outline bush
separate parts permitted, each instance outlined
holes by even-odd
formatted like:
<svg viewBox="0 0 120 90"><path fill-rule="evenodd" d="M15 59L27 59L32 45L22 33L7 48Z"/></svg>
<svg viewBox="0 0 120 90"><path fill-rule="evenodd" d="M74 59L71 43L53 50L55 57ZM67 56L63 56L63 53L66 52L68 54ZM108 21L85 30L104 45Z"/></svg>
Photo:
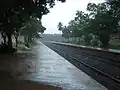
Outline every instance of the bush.
<svg viewBox="0 0 120 90"><path fill-rule="evenodd" d="M25 46L29 48L30 46L30 44L29 43L25 43Z"/></svg>
<svg viewBox="0 0 120 90"><path fill-rule="evenodd" d="M120 50L120 45L109 45L109 48L113 49L117 49Z"/></svg>

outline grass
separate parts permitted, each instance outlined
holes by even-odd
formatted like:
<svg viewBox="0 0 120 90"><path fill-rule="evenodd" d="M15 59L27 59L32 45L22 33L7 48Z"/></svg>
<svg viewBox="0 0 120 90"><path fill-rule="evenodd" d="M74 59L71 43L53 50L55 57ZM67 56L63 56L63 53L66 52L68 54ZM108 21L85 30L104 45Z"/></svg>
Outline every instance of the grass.
<svg viewBox="0 0 120 90"><path fill-rule="evenodd" d="M110 50L111 49L115 49L120 50L120 45L109 45Z"/></svg>
<svg viewBox="0 0 120 90"><path fill-rule="evenodd" d="M113 49L120 50L120 45L112 44L110 44L108 48L109 49ZM76 44L80 45L93 47L98 48L99 46L86 45L84 43L74 42L70 42L68 43Z"/></svg>

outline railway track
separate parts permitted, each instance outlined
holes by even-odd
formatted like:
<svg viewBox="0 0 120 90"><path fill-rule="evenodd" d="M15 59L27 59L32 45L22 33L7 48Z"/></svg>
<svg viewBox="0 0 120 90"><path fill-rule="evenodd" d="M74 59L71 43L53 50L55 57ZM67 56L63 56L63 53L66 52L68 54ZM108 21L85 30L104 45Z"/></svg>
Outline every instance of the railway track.
<svg viewBox="0 0 120 90"><path fill-rule="evenodd" d="M83 56L95 59L99 61L101 61L114 66L117 67L119 67L120 69L120 61L111 59L109 58L103 57L96 54L91 53L93 54L85 52L80 52L81 51L76 48L72 47L70 48L74 48L77 52L78 51L80 55L84 55ZM55 42L54 44L56 44ZM58 45L60 45L59 43ZM66 47L67 47L67 46L66 45Z"/></svg>
<svg viewBox="0 0 120 90"><path fill-rule="evenodd" d="M111 88L115 88L110 90L114 90L120 90L120 77L119 79L120 70L119 65L115 64L115 63L113 64L107 61L103 60L103 57L102 59L94 55L92 55L90 56L89 54L79 53L77 50L70 47L59 45L51 43L43 43L55 51L62 56L68 60L73 64L76 66L75 63L77 63L77 67L80 67L78 66L83 65L93 71L100 75L102 75L104 77L109 79L109 80L108 85L104 85L106 86L110 87L109 86L109 85L114 86ZM92 57L92 60L97 61L102 65L102 63L104 63L103 65L105 66L101 66L103 69L100 68L95 65L95 61L93 64L88 64L90 63L85 61L90 61L89 59L91 59ZM112 68L111 70L107 69L103 68L105 67L107 66L108 69L108 67L112 67ZM85 60L81 60L80 56L81 57L83 58L81 59L87 58L89 58ZM107 70L112 71L113 75L107 71ZM75 56L78 55L79 57ZM116 69L116 73L114 72L115 71ZM109 82L110 82L112 83L109 84ZM109 90L111 89L109 88ZM84 58L83 57L84 55ZM116 68L117 66L117 69ZM113 71L112 70L115 70Z"/></svg>
<svg viewBox="0 0 120 90"><path fill-rule="evenodd" d="M108 57L107 58L105 54L104 56L93 53L85 52L83 52L79 54L89 57L94 58L100 61L110 64L115 66L120 67L120 62L119 57L117 60L116 57L112 58ZM61 45L68 46L66 47L70 46L70 47L75 49L75 50L80 52L79 48L78 50L79 47L72 46L70 45L66 45L62 43L63 44L59 43L53 42L53 44ZM104 59L106 60L103 60Z"/></svg>

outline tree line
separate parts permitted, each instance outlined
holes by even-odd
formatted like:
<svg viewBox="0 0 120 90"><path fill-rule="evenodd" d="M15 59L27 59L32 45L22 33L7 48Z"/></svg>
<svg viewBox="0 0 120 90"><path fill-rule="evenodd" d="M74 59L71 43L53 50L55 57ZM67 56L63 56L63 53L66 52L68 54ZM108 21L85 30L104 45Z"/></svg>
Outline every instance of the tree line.
<svg viewBox="0 0 120 90"><path fill-rule="evenodd" d="M71 38L79 38L79 42L78 43L80 44L94 46L98 46L104 48L108 48L109 46L109 42L111 38L111 35L118 33L119 33L120 29L119 30L120 24L119 26L120 22L120 1L118 0L109 0L106 2L97 4L93 3L88 3L87 8L87 13L86 13L82 11L76 11L76 14L73 20L70 21L67 26L65 26L61 23L63 22L59 22L57 28L58 26L58 31L59 29L62 33L62 36L68 39Z"/></svg>
<svg viewBox="0 0 120 90"><path fill-rule="evenodd" d="M17 39L19 34L21 33L26 36L27 41L29 41L33 38L30 37L33 37L38 36L37 32L44 32L45 28L45 27L42 26L41 21L42 16L48 13L49 13L49 8L52 8L55 4L55 0L1 0L0 3L0 32L2 36L3 44L4 47L5 45L8 49L6 50L11 50L13 48L12 43L13 43L12 41L12 37L13 35L16 39L16 43L17 43ZM65 0L56 0L58 1L65 2Z"/></svg>

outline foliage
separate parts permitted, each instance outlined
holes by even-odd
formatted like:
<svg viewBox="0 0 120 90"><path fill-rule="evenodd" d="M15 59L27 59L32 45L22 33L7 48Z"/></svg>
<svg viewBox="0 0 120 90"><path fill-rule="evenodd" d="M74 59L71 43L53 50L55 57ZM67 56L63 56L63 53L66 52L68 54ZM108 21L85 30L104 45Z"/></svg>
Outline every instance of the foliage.
<svg viewBox="0 0 120 90"><path fill-rule="evenodd" d="M87 5L87 9L88 13L84 13L83 11L77 11L76 14L75 18L69 22L67 27L62 30L65 38L66 37L78 37L81 39L78 41L84 41L84 45L88 45L99 46L103 48L108 48L110 39L112 34L118 33L119 31L119 26L118 22L120 21L120 7L119 5L120 1L118 0L110 0L108 4L108 2L96 4L94 3L90 3ZM68 32L65 30L69 30L70 31L66 34L64 33L65 31ZM63 24L62 26L64 27Z"/></svg>
<svg viewBox="0 0 120 90"><path fill-rule="evenodd" d="M36 18L32 18L29 20L30 21L26 23L26 27L25 25L23 29L22 27L22 30L20 32L21 35L25 37L25 41L26 43L30 43L34 38L40 38L40 33L43 33L46 29L47 28L43 27L41 21Z"/></svg>
<svg viewBox="0 0 120 90"><path fill-rule="evenodd" d="M62 36L66 38L69 38L70 34L70 30L65 26L64 25L62 32Z"/></svg>
<svg viewBox="0 0 120 90"><path fill-rule="evenodd" d="M117 49L120 50L120 45L109 45L109 48L113 49Z"/></svg>
<svg viewBox="0 0 120 90"><path fill-rule="evenodd" d="M0 31L4 40L4 44L7 44L11 49L12 47L12 34L13 36L14 34L17 41L17 36L18 38L20 28L24 26L26 22L28 22L30 18L39 18L41 21L41 19L43 15L48 13L49 12L49 8L53 7L55 4L55 0L1 0L0 3ZM58 1L65 2L65 0L56 0ZM6 40L7 38L8 40L8 41Z"/></svg>
<svg viewBox="0 0 120 90"><path fill-rule="evenodd" d="M57 28L58 26L58 30L61 31L62 31L63 27L63 24L60 22L59 21Z"/></svg>

